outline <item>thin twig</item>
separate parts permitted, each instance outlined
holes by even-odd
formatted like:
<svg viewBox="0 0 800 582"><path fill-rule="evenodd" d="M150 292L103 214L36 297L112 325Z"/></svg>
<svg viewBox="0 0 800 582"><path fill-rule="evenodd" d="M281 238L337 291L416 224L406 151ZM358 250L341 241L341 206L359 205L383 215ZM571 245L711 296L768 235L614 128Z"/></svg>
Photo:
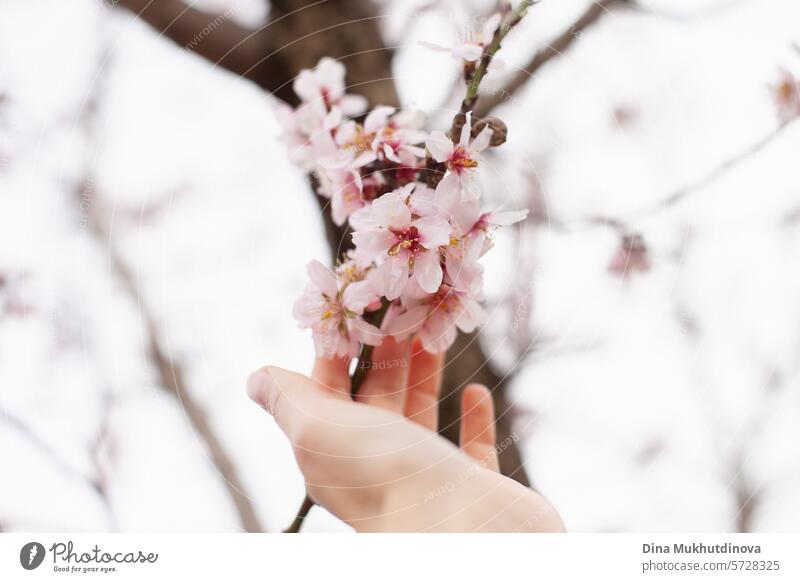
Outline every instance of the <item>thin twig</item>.
<svg viewBox="0 0 800 582"><path fill-rule="evenodd" d="M548 218L545 225L555 230L564 231L573 231L584 230L594 227L607 227L622 233L630 232L630 224L636 221L651 217L665 210L676 206L713 183L763 150L772 143L796 120L800 117L795 117L781 122L770 132L752 144L730 157L696 180L672 192L659 201L622 218L599 215L591 216L573 220L561 220L554 218Z"/></svg>
<svg viewBox="0 0 800 582"><path fill-rule="evenodd" d="M148 352L160 379L159 385L177 398L192 427L202 440L208 450L211 461L224 483L238 514L243 530L247 532L259 532L263 530L249 496L245 493L237 471L223 444L210 425L206 412L187 390L182 370L167 354L167 349L162 345L155 320L140 293L138 281L113 244L110 230L99 217L99 212L92 212L89 221L90 228L96 239L105 246L112 267L130 297L137 305L148 339Z"/></svg>
<svg viewBox="0 0 800 582"><path fill-rule="evenodd" d="M478 98L478 92L481 84L495 55L500 49L505 38L525 16L529 8L534 4L534 0L523 0L507 20L501 23L495 32L491 41L485 49L477 66L468 76L466 93L459 110L463 114L474 109Z"/></svg>

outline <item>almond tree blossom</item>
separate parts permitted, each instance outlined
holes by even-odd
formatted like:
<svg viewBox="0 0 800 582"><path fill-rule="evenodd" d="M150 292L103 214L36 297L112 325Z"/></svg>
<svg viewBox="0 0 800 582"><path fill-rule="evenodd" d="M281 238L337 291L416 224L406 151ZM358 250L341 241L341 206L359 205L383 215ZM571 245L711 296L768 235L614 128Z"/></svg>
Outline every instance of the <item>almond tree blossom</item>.
<svg viewBox="0 0 800 582"><path fill-rule="evenodd" d="M427 138L426 145L433 158L438 162L446 164L448 173L441 181L437 187L437 194L443 198L449 200L460 194L461 200L474 200L478 198L480 193L477 178L477 169L479 165L479 154L490 146L493 129L487 125L475 139L471 138L472 126L471 116L468 112L465 124L462 128L459 142L455 143L441 131L435 131Z"/></svg>
<svg viewBox="0 0 800 582"><path fill-rule="evenodd" d="M451 346L459 330L468 333L484 322L483 297L483 269L478 260L491 248L492 231L524 219L528 211L485 212L480 204L479 155L491 145L498 124L473 127L471 113L466 112L458 143L453 143L442 131L424 132L424 117L416 111L397 111L394 107L377 106L362 121L347 118L345 114L360 111L357 101L344 94L344 73L338 64L324 58L314 71L303 71L294 87L302 104L295 110L282 110L281 116L295 161L318 176L318 192L331 200L331 216L338 225L350 224L354 249L333 272L314 260L309 265L309 287L295 304L294 315L302 327L311 328L317 352L324 356L356 357L364 346L377 346L386 335L401 339L418 333L426 350L441 353Z"/></svg>
<svg viewBox="0 0 800 582"><path fill-rule="evenodd" d="M370 282L363 280L348 280L337 276L317 261L311 261L307 268L310 282L305 292L295 303L293 314L302 327L312 328L317 353L330 357L351 355L361 344L376 345L381 342L382 335L379 329L363 320L362 315L366 307L375 301L377 294Z"/></svg>

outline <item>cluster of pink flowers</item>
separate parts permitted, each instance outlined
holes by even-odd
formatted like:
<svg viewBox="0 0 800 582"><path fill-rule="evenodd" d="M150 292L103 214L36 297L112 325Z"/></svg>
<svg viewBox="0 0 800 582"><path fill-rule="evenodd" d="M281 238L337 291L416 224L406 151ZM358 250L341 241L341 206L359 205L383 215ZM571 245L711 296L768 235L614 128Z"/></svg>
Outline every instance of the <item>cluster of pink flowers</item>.
<svg viewBox="0 0 800 582"><path fill-rule="evenodd" d="M365 100L345 93L345 67L331 59L323 59L314 70L302 72L293 86L302 103L295 109L285 107L280 113L292 159L317 177L319 194L329 198L332 217L338 226L349 222L354 247L333 271L314 260L308 265L309 285L293 309L300 326L312 329L317 353L324 356L355 357L363 344L376 346L388 335L400 340L418 334L426 351L443 352L454 342L458 330L469 333L487 319L482 305L483 270L478 260L492 247L492 230L524 219L528 211L487 212L481 209L479 174L482 152L491 146L494 129L489 123L474 126L468 113L456 142L441 132L425 132L423 115L379 105L358 122L352 118L367 113ZM385 314L379 323L372 314Z"/></svg>

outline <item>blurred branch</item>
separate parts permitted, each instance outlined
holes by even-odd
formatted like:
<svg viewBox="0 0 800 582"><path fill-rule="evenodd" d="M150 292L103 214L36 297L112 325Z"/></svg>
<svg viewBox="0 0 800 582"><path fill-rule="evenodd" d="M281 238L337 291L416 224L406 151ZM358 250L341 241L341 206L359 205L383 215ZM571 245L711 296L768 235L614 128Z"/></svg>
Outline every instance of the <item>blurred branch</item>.
<svg viewBox="0 0 800 582"><path fill-rule="evenodd" d="M181 0L119 0L118 5L131 11L155 30L178 45L241 77L249 79L274 96L292 105L298 104L292 88L292 80L301 69L313 67L324 55L344 61L349 70L361 72L351 75L350 82L359 86L358 91L371 102L393 105L398 102L391 76L391 60L393 52L384 45L377 24L378 15L372 2L361 0L272 0L270 22L252 31L231 21L230 12L213 15L188 6ZM388 76L373 76L372 71L390 71Z"/></svg>
<svg viewBox="0 0 800 582"><path fill-rule="evenodd" d="M83 205L88 205L87 228L99 244L105 248L112 269L122 284L124 290L136 305L143 324L148 343L147 350L149 358L160 379L158 385L177 398L193 429L206 446L211 461L223 481L237 512L242 528L248 532L259 532L263 530L250 499L245 493L237 471L227 451L211 426L205 411L187 389L182 370L168 355L168 349L161 341L155 318L141 293L137 278L129 268L113 242L112 233L113 219L106 220L96 199L91 180L87 180L76 189L76 201ZM102 60L90 94L81 112L81 122L87 137L92 138L96 132L93 125L100 96L102 81L98 80L109 67L108 48Z"/></svg>
<svg viewBox="0 0 800 582"><path fill-rule="evenodd" d="M248 532L259 532L263 531L250 500L244 491L238 473L225 448L212 428L204 409L194 399L187 389L182 368L169 358L167 349L160 340L157 325L140 292L138 281L113 244L110 225L106 225L95 210L89 217L89 226L96 239L105 246L113 269L124 286L125 290L138 307L148 339L148 354L160 378L159 385L177 398L192 427L202 439L207 448L212 462L225 484L238 513L243 529Z"/></svg>
<svg viewBox="0 0 800 582"><path fill-rule="evenodd" d="M738 167L759 153L772 143L795 121L800 117L795 117L783 121L772 130L760 139L722 162L696 180L670 193L661 200L626 217L621 218L599 215L591 216L574 220L564 221L550 217L544 224L556 230L565 231L586 230L584 229L601 226L611 228L623 234L630 232L630 223L655 215L667 209L674 207L723 177L730 171Z"/></svg>
<svg viewBox="0 0 800 582"><path fill-rule="evenodd" d="M230 10L219 14L211 14L188 5L181 0L118 0L112 4L133 12L138 18L147 23L157 32L183 48L200 56L236 74L250 79L266 87L270 85L269 80L284 78L282 63L275 59L255 66L264 55L266 35L239 25L232 20ZM278 88L278 84L273 82L272 89Z"/></svg>
<svg viewBox="0 0 800 582"><path fill-rule="evenodd" d="M796 118L792 118L781 122L776 128L762 138L726 160L694 182L673 192L662 201L644 212L652 213L667 207L676 205L692 194L717 181L728 172L756 155L773 142Z"/></svg>
<svg viewBox="0 0 800 582"><path fill-rule="evenodd" d="M0 420L4 421L7 426L24 437L33 444L35 448L42 452L60 472L75 480L85 482L101 497L105 500L108 507L107 499L103 491L98 487L97 483L67 464L57 452L32 429L24 421L4 410L0 416Z"/></svg>
<svg viewBox="0 0 800 582"><path fill-rule="evenodd" d="M573 45L587 29L600 20L603 15L609 12L609 8L615 5L623 5L630 4L631 0L599 0L591 3L589 7L577 20L550 43L543 48L537 51L533 58L506 83L498 90L488 95L482 95L474 111L475 117L482 118L489 114L492 110L506 102L530 80L538 70L555 57L560 56Z"/></svg>

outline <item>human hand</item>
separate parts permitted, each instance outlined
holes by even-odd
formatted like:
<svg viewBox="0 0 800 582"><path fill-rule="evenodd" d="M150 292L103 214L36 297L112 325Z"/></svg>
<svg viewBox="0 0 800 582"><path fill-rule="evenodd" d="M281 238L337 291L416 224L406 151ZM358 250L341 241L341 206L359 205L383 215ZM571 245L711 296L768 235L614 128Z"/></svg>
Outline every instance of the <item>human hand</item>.
<svg viewBox="0 0 800 582"><path fill-rule="evenodd" d="M270 366L255 372L248 381L249 396L272 414L291 442L310 497L359 531L563 531L563 524L554 509L540 495L499 474L494 429L494 411L490 392L481 385L470 385L463 392L460 450L435 433L443 356L426 353L420 347L388 339L376 349L371 368L354 402L351 398L347 359L317 359L311 378Z"/></svg>

